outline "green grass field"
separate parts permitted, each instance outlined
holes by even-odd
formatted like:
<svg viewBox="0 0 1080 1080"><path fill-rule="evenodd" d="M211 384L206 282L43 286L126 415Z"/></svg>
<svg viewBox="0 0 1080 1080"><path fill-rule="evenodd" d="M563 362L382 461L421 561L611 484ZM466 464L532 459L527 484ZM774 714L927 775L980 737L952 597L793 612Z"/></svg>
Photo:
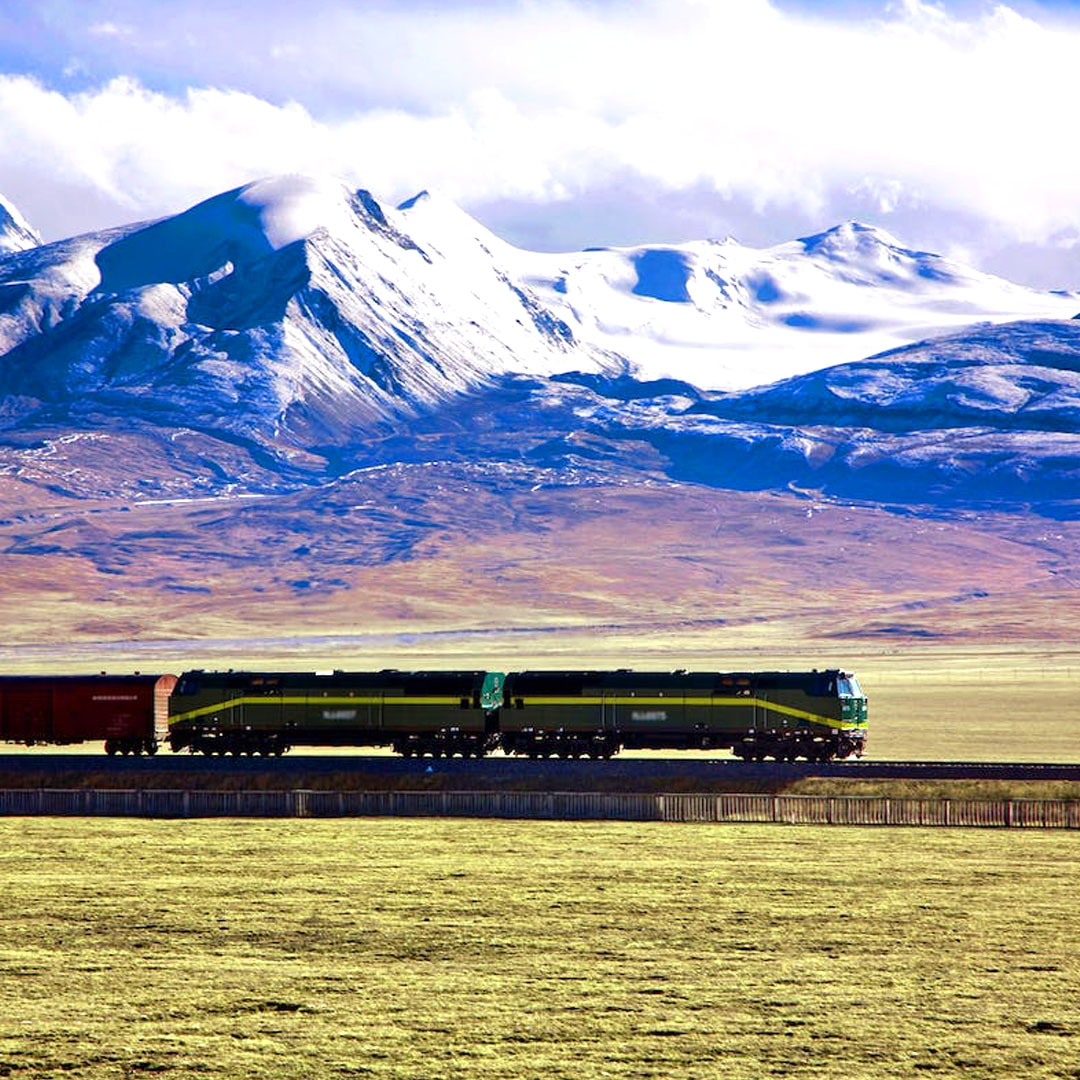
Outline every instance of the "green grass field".
<svg viewBox="0 0 1080 1080"><path fill-rule="evenodd" d="M428 820L260 821L0 820L0 1075L21 1078L264 1077L499 1078L761 1078L1080 1077L1080 949L1076 939L1077 837L1055 833Z"/></svg>

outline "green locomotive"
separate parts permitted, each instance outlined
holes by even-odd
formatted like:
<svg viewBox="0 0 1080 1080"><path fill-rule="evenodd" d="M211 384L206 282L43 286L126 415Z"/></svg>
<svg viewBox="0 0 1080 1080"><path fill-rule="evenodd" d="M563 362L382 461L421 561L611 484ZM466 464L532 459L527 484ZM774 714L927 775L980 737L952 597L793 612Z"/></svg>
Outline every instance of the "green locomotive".
<svg viewBox="0 0 1080 1080"><path fill-rule="evenodd" d="M219 672L189 671L181 676L170 699L169 742L173 751L185 749L206 754L282 754L295 744L314 746L391 746L402 754L481 756L497 744L496 716L501 697L503 675L484 671L408 671L386 670L377 672Z"/></svg>
<svg viewBox="0 0 1080 1080"><path fill-rule="evenodd" d="M861 755L866 742L867 702L854 675L840 671L729 673L697 672L640 672L623 669L615 671L528 671L506 675L499 741L506 752L531 756L608 757L622 748L729 749L746 760L794 760L800 756L814 761Z"/></svg>

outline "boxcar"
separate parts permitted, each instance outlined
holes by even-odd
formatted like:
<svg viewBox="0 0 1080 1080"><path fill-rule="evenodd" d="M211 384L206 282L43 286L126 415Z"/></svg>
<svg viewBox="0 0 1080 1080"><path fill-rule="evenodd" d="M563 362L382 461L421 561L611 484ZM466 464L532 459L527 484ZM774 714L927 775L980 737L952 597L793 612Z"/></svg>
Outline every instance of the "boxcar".
<svg viewBox="0 0 1080 1080"><path fill-rule="evenodd" d="M213 754L281 754L293 746L391 746L404 755L420 754L481 756L497 743L495 720L501 699L503 674L483 671L408 671L386 670L377 672L222 672L188 671L181 676L170 702L169 741L172 749Z"/></svg>
<svg viewBox="0 0 1080 1080"><path fill-rule="evenodd" d="M173 675L101 675L38 676L0 676L0 740L29 744L66 744L103 740L108 754L155 754L166 732L169 695L177 679Z"/></svg>
<svg viewBox="0 0 1080 1080"><path fill-rule="evenodd" d="M644 672L618 671L530 671L507 674L500 720L501 742L506 752L537 757L554 755L608 757L622 748L729 749L748 760L809 758L818 760L862 754L866 730L866 701L853 675L838 671L730 673L704 672Z"/></svg>

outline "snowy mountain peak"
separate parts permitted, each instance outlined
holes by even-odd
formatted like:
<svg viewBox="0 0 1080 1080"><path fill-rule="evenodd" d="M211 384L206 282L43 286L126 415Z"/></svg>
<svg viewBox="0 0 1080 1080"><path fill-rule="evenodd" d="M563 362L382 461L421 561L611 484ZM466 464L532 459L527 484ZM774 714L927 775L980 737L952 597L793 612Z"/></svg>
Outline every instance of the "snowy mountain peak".
<svg viewBox="0 0 1080 1080"><path fill-rule="evenodd" d="M387 228L387 217L378 202L366 191L353 192L338 179L297 175L285 175L263 179L206 200L177 215L138 227L101 249L96 259L101 272L100 292L114 293L155 283L177 283L205 278L223 269L251 264L278 250L319 234L328 234L350 244L370 228Z"/></svg>
<svg viewBox="0 0 1080 1080"><path fill-rule="evenodd" d="M40 236L29 224L15 206L0 195L0 254L27 250L38 246L43 242Z"/></svg>
<svg viewBox="0 0 1080 1080"><path fill-rule="evenodd" d="M237 189L237 203L254 211L269 245L276 250L310 236L321 228L335 235L348 234L355 226L354 210L350 203L350 192L344 183L331 178L293 174L266 178Z"/></svg>
<svg viewBox="0 0 1080 1080"><path fill-rule="evenodd" d="M801 245L802 253L811 258L851 269L853 273L871 281L899 282L903 280L945 282L965 274L964 268L954 266L946 259L936 254L909 249L884 229L855 221L848 221L819 234L799 239L796 244Z"/></svg>
<svg viewBox="0 0 1080 1080"><path fill-rule="evenodd" d="M134 414L197 416L244 437L330 445L376 431L382 432L507 373L547 374L567 370L609 371L620 368L620 359L576 340L571 327L548 310L497 256L483 229L449 202L429 198L414 204L411 214L383 208L369 192L320 178L285 176L261 180L213 197L171 217L47 246L0 263L0 296L9 302L0 312L0 392L19 398L15 411L33 413L41 402L85 404L104 394L113 409L123 399Z"/></svg>
<svg viewBox="0 0 1080 1080"><path fill-rule="evenodd" d="M512 254L516 249L491 232L452 201L438 191L423 190L397 206L398 219L402 226L421 246L430 245L444 255L457 258L470 254L489 258L495 255L502 257Z"/></svg>
<svg viewBox="0 0 1080 1080"><path fill-rule="evenodd" d="M871 253L881 246L890 247L900 251L907 251L898 239L882 228L853 220L849 220L818 234L802 238L798 241L807 253L834 254L838 256L865 255Z"/></svg>

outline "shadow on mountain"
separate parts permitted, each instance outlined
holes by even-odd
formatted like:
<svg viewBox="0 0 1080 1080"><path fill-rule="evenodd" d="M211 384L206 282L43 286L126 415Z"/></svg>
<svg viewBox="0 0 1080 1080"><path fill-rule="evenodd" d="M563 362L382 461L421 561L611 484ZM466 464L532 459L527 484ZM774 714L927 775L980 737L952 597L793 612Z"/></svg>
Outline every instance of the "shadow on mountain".
<svg viewBox="0 0 1080 1080"><path fill-rule="evenodd" d="M637 280L632 290L633 294L668 302L683 303L691 301L687 288L690 274L689 262L686 255L678 251L661 249L649 249L633 256L633 263L637 276Z"/></svg>

